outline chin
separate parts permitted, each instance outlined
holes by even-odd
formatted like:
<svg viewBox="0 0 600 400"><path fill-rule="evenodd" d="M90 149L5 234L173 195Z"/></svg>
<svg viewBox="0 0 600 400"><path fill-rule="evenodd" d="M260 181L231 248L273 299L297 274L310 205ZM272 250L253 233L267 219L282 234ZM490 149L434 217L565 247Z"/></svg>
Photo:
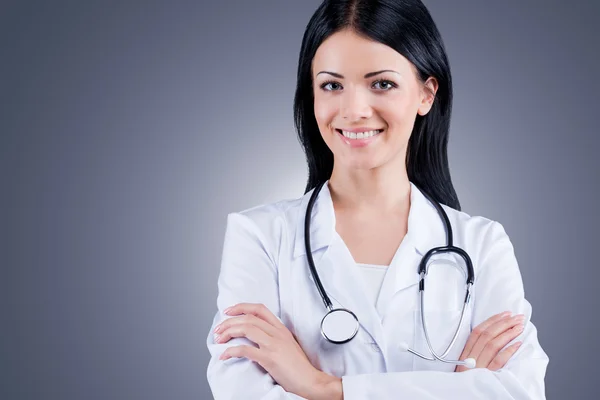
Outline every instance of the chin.
<svg viewBox="0 0 600 400"><path fill-rule="evenodd" d="M353 160L347 163L346 162L346 167L353 170L370 170L376 168L380 166L380 163L376 162L374 161L376 160Z"/></svg>

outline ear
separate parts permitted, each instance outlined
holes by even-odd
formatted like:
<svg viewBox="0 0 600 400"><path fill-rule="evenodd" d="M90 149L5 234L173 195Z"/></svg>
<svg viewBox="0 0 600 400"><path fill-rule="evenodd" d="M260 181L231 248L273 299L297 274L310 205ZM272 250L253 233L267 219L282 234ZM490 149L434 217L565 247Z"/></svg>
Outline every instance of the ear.
<svg viewBox="0 0 600 400"><path fill-rule="evenodd" d="M436 79L431 77L422 85L421 92L421 101L419 107L417 111L419 115L423 116L427 114L430 110L433 104L438 87L438 83Z"/></svg>

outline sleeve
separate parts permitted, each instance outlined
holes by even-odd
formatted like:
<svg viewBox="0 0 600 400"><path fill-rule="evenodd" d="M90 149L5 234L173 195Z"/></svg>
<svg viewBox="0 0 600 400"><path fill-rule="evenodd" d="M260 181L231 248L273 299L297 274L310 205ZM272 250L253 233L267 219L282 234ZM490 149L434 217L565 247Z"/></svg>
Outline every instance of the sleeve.
<svg viewBox="0 0 600 400"><path fill-rule="evenodd" d="M523 341L521 346L502 369L496 371L480 368L462 372L415 371L357 375L342 377L344 400L353 400L369 398L386 399L415 399L419 400L464 399L504 399L508 400L545 399L545 388L544 379L549 358L538 343L536 327L530 322L532 311L530 303L525 299L522 279L515 255L513 246L502 225L493 221L483 244L479 272L474 285L474 308L471 327L477 326L486 319L497 313L508 310L526 315L525 328L522 334L513 341Z"/></svg>
<svg viewBox="0 0 600 400"><path fill-rule="evenodd" d="M287 392L273 380L271 376L258 364L246 358L233 358L223 361L218 358L226 348L239 345L257 345L245 338L234 338L223 344L215 344L213 331L217 324L230 317L223 313L224 309L235 304L244 302L265 304L273 314L280 318L278 287L276 261L267 241L251 218L241 213L233 213L228 215L221 266L218 283L217 311L207 336L207 345L211 356L207 371L207 378L215 400L236 399L293 400L304 399L292 393Z"/></svg>

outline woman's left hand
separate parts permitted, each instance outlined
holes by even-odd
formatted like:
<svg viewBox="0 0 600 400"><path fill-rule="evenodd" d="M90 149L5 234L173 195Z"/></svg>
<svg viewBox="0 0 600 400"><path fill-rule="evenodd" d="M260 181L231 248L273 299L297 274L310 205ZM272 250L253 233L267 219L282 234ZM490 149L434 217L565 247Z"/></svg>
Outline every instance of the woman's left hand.
<svg viewBox="0 0 600 400"><path fill-rule="evenodd" d="M267 307L262 304L241 303L224 310L225 314L233 316L220 324L215 328L215 343L224 343L233 338L244 337L257 344L258 347L246 345L228 347L219 358L223 360L233 357L244 357L260 364L284 390L309 399L317 399L325 395L327 388L335 384L334 380L340 380L317 369L312 365L293 335Z"/></svg>

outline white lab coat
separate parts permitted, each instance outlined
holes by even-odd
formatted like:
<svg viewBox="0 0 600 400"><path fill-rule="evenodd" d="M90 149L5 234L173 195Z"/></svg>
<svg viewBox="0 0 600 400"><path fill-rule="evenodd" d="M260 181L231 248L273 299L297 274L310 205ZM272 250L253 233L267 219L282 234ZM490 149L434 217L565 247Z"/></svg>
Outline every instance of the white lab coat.
<svg viewBox="0 0 600 400"><path fill-rule="evenodd" d="M411 204L408 219L408 230L387 271L376 305L369 302L357 267L349 251L335 229L335 216L328 184L324 185L313 207L311 223L312 254L321 280L335 307L343 307L354 311L361 324L355 339L343 345L329 344L320 335L320 321L326 310L309 271L304 244L304 216L312 190L300 198L263 205L228 215L221 268L218 283L217 311L206 341L211 355L206 375L215 399L301 399L296 395L285 391L256 363L242 357L222 361L217 358L228 347L241 344L254 344L245 338L236 338L222 344L214 344L212 330L227 317L223 312L225 308L241 302L263 303L282 321L295 336L313 365L320 370L341 378L345 400L365 399L545 399L544 377L549 359L538 342L536 329L530 320L533 308L525 298L522 280L512 244L501 224L480 216L472 216L445 206L454 234L454 245L463 248L471 257L475 273L474 293L461 332L448 358L458 359L471 330L490 316L505 311L525 314L525 329L518 339L524 343L503 368L497 371L480 368L457 373L454 365L424 360L400 349L399 342L405 342L412 348L429 356L421 326L417 268L422 257L431 248L447 244L444 225L437 211L411 181ZM449 343L458 324L465 291L464 277L456 267L447 268L447 264L435 264L426 280L426 320L430 338L439 355Z"/></svg>

